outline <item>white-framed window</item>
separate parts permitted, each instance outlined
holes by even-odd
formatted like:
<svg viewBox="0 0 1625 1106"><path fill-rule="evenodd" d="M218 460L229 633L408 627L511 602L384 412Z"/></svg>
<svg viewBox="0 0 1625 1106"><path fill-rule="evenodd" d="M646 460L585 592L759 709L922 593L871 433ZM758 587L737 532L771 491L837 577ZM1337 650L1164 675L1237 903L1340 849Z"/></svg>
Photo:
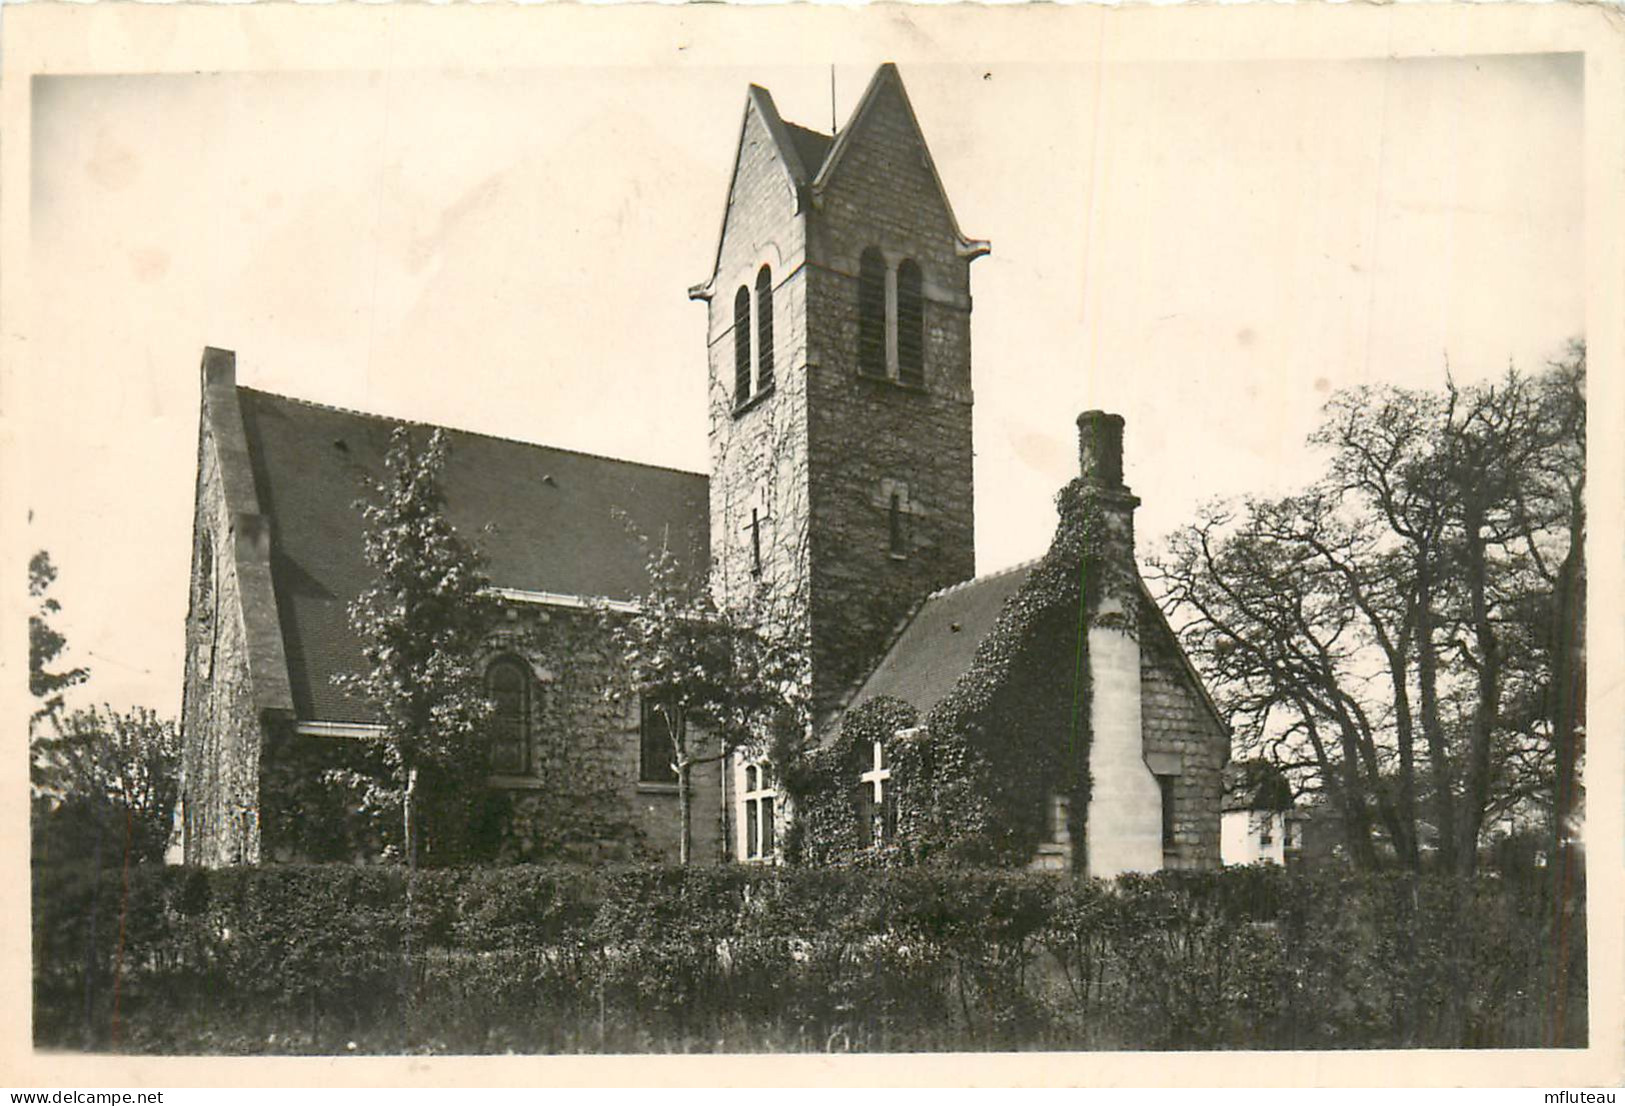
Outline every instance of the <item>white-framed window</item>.
<svg viewBox="0 0 1625 1106"><path fill-rule="evenodd" d="M739 779L739 858L746 861L763 862L774 860L777 854L776 825L776 808L777 790L771 764L767 760L743 763Z"/></svg>

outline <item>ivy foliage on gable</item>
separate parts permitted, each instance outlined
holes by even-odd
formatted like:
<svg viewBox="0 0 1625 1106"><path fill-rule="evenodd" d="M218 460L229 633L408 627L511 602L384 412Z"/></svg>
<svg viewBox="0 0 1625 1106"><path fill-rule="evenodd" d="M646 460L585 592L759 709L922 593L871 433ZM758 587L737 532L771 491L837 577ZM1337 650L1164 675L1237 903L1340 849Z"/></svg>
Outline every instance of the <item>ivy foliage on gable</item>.
<svg viewBox="0 0 1625 1106"><path fill-rule="evenodd" d="M1047 835L1048 796L1059 794L1069 798L1069 827L1076 857L1082 858L1091 781L1088 770L1091 694L1087 629L1102 625L1138 636L1139 603L1131 537L1102 501L1108 493L1079 479L1066 486L1056 498L1061 520L1050 548L1000 614L992 631L979 644L972 665L921 723L914 708L893 698L872 699L847 712L837 738L804 757L785 779L798 815L788 848L791 860L815 864L913 864L942 859L999 866L1024 865ZM884 746L896 803L896 834L890 842L866 847L859 822L861 774L870 767L874 741ZM1106 594L1119 600L1101 608Z"/></svg>

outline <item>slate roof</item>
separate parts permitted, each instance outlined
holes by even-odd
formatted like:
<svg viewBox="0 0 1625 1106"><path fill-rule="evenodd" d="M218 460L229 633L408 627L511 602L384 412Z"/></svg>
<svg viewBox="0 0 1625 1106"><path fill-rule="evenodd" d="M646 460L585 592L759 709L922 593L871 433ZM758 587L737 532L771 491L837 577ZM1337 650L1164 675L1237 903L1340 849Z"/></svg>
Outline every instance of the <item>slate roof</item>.
<svg viewBox="0 0 1625 1106"><path fill-rule="evenodd" d="M1032 561L946 588L928 597L892 644L884 658L850 701L854 704L885 694L913 705L922 715L943 699L970 667L979 644L992 630L1005 604L1019 591L1038 562Z"/></svg>
<svg viewBox="0 0 1625 1106"><path fill-rule="evenodd" d="M930 595L900 630L877 667L847 702L854 706L880 695L892 696L912 705L923 715L943 699L970 668L980 642L992 631L1005 605L1021 590L1039 560L1035 559L998 572L954 585ZM1230 728L1176 639L1157 603L1141 581L1142 620L1150 620L1171 647L1172 654L1219 728L1228 734Z"/></svg>
<svg viewBox="0 0 1625 1106"><path fill-rule="evenodd" d="M685 562L701 569L708 559L707 477L698 474L623 461L448 428L448 458L443 478L450 521L485 554L488 577L498 587L620 599L632 597L646 585L645 552L636 535L667 536ZM237 388L261 510L271 519L273 579L296 715L303 720L367 722L370 713L335 690L330 677L357 664L361 646L348 625L347 607L372 577L362 555L362 519L354 504L363 494L361 475L381 473L391 431L402 421L319 405L245 388Z"/></svg>
<svg viewBox="0 0 1625 1106"><path fill-rule="evenodd" d="M785 120L783 125L807 175L805 183L809 182L817 176L834 142L834 136L824 134Z"/></svg>

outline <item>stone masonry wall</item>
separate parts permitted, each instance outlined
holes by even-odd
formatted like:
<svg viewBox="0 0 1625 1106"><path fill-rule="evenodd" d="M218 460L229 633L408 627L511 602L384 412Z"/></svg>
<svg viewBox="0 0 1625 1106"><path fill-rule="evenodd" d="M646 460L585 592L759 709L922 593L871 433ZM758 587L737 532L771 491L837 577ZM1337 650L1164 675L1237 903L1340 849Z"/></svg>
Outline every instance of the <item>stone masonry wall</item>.
<svg viewBox="0 0 1625 1106"><path fill-rule="evenodd" d="M1149 610L1141 619L1142 721L1146 753L1178 756L1183 770L1174 783L1175 848L1164 855L1165 866L1178 869L1214 868L1220 865L1220 806L1222 794L1221 772L1228 759L1229 737L1214 720L1174 650L1178 649L1159 616Z"/></svg>
<svg viewBox="0 0 1625 1106"><path fill-rule="evenodd" d="M806 447L806 316L803 221L798 212L798 198L755 97L749 103L719 251L708 325L711 554L719 602L741 602L756 586L769 585L780 600L793 607L805 597L807 568ZM740 286L752 289L752 373L758 357L754 292L756 275L763 264L771 267L773 278L774 386L762 399L735 396L734 297ZM763 571L756 577L751 528L754 511L760 522Z"/></svg>
<svg viewBox="0 0 1625 1106"><path fill-rule="evenodd" d="M186 628L182 765L186 863L211 866L259 861L258 784L262 731L253 698L239 579L233 549L238 538L230 524L219 455L213 435L206 426L201 434L190 606Z"/></svg>
<svg viewBox="0 0 1625 1106"><path fill-rule="evenodd" d="M490 659L506 654L524 657L537 677L531 700L530 772L524 777L496 777L493 783L508 792L513 804L508 849L518 859L541 859L563 855L586 859L678 859L680 827L676 784L640 783L640 701L625 685L610 643L587 613L514 603L491 636ZM696 766L691 773L691 844L696 864L720 861L723 847L722 772L720 762ZM693 731L690 738L704 749L703 734Z"/></svg>
<svg viewBox="0 0 1625 1106"><path fill-rule="evenodd" d="M956 234L898 85L883 85L855 128L808 221L808 417L812 571L811 613L818 700L829 707L873 666L899 623L929 593L974 575L969 262L958 255ZM858 278L860 255L870 245L881 249L892 272L903 259L914 259L922 271L925 305L925 389L858 374ZM892 490L903 491L905 558L890 552L889 503Z"/></svg>
<svg viewBox="0 0 1625 1106"><path fill-rule="evenodd" d="M517 656L530 667L528 771L489 778L493 793L505 799L499 858L505 860L677 860L680 828L677 785L640 783L640 704L626 687L606 636L586 612L515 603L506 606L488 641L484 661ZM322 782L323 771L340 765L358 771L381 771L381 762L367 754L363 739L287 734L269 743L264 774L268 860L362 860L377 857L378 844L340 789ZM723 856L722 766L714 763L695 767L691 776L693 862L714 863ZM313 830L311 820L328 824Z"/></svg>

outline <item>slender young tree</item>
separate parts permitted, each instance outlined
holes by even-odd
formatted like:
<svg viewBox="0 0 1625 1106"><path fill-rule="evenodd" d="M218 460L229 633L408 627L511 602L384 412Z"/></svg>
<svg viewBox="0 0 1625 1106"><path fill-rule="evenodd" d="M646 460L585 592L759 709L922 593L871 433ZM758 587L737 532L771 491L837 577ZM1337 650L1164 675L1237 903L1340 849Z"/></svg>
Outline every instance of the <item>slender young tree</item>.
<svg viewBox="0 0 1625 1106"><path fill-rule="evenodd" d="M338 679L340 687L371 704L382 726L381 742L389 776L386 786L370 790L375 806L400 810L403 860L414 869L423 856L436 863L453 862L468 855L472 804L483 794L487 765L482 735L491 711L475 664L492 616L480 557L447 520L441 477L448 449L443 433L436 429L420 447L408 428L394 430L382 480L370 482L368 499L358 504L365 521L364 552L376 578L350 607L351 625L361 640L365 671Z"/></svg>
<svg viewBox="0 0 1625 1106"><path fill-rule="evenodd" d="M749 604L719 607L705 578L688 574L664 545L648 559L650 586L632 613L600 612L633 689L651 708L667 736L678 786L680 830L679 860L686 865L692 858L691 782L693 769L743 750L762 752L783 765L806 730L810 714L807 652L803 638L790 627L776 625L771 616L774 607L765 591Z"/></svg>

